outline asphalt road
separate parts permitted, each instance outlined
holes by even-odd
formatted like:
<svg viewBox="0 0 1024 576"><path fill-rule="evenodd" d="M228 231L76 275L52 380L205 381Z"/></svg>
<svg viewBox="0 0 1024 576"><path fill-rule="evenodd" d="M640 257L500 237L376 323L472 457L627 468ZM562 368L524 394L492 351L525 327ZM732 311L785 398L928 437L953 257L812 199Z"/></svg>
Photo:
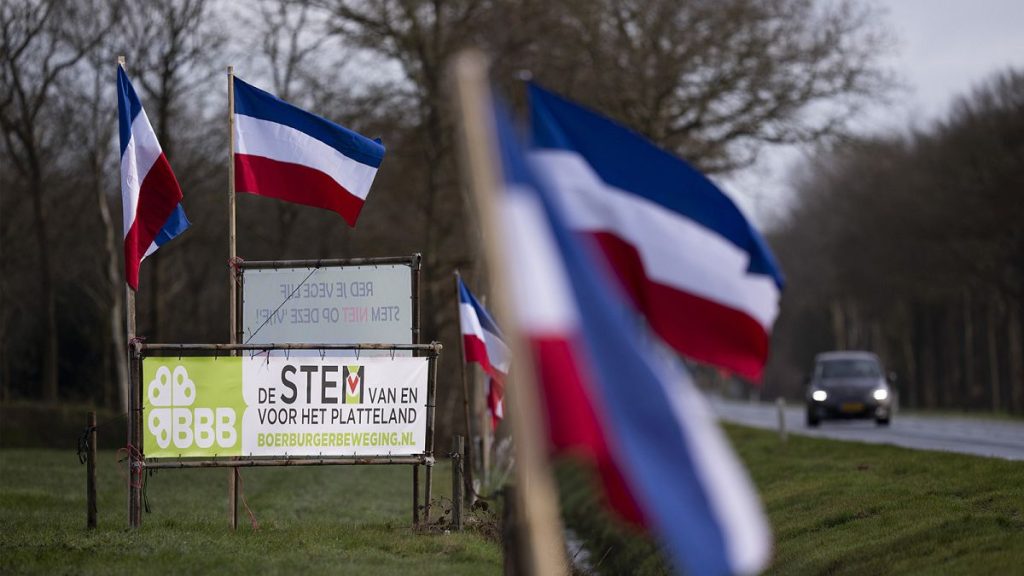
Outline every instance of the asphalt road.
<svg viewBox="0 0 1024 576"><path fill-rule="evenodd" d="M895 445L915 449L954 452L1015 460L1024 460L1024 422L948 416L924 416L896 413L888 427L879 427L871 420L826 420L817 428L806 427L803 405L788 405L785 411L785 420L788 433L842 440ZM728 401L716 396L708 396L711 406L721 420L759 428L778 429L778 414L775 404Z"/></svg>

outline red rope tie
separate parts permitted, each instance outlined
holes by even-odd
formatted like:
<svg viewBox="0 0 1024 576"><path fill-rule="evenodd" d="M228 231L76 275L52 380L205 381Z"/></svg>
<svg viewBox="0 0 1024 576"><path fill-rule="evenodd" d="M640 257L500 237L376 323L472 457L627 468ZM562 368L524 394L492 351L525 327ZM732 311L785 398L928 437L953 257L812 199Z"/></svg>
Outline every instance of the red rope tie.
<svg viewBox="0 0 1024 576"><path fill-rule="evenodd" d="M125 452L125 460L130 468L134 457L134 461L138 462L143 459L143 455L137 448L130 444L126 446L118 449L116 453L120 462L120 453ZM131 488L137 488L141 489L142 485L143 470L143 466L137 466L135 470L129 469L127 473Z"/></svg>
<svg viewBox="0 0 1024 576"><path fill-rule="evenodd" d="M250 520L253 531L259 531L259 524L248 504L244 492L244 483L238 467L234 469L239 482L239 491L242 501Z"/></svg>
<svg viewBox="0 0 1024 576"><path fill-rule="evenodd" d="M238 277L241 273L242 264L246 261L240 257L236 256L228 259L228 263L229 267L232 271L233 277Z"/></svg>

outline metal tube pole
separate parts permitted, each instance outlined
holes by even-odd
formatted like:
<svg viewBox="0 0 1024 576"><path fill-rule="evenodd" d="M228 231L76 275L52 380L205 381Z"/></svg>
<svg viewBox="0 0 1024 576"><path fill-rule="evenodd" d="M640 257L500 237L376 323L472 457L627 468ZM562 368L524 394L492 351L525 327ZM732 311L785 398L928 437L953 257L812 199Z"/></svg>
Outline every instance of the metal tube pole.
<svg viewBox="0 0 1024 576"><path fill-rule="evenodd" d="M413 467L413 524L414 528L418 528L420 523L419 504L419 492L418 488L419 484L419 465L415 464Z"/></svg>
<svg viewBox="0 0 1024 576"><path fill-rule="evenodd" d="M422 259L421 254L417 253L412 256L411 275L411 285L412 329L411 340L414 345L419 345L420 341L420 310L419 293ZM419 465L413 467L413 474L412 478L413 484L413 520L414 526L419 526L419 496L420 492L419 483ZM414 351L413 354L418 356L418 352Z"/></svg>
<svg viewBox="0 0 1024 576"><path fill-rule="evenodd" d="M229 163L228 170L229 258L229 343L238 344L238 289L235 265L237 255L236 242L236 220L234 130L234 79L233 66L227 66L228 86ZM229 525L232 530L237 529L238 472L236 468L232 468L229 472L228 487Z"/></svg>
<svg viewBox="0 0 1024 576"><path fill-rule="evenodd" d="M437 352L441 347L440 343L435 342L431 343L436 347L435 352L428 357L428 381L427 416L426 454L430 459L425 468L425 486L424 519L425 523L429 524L430 520L432 489L432 466L434 451L434 440L436 404Z"/></svg>
<svg viewBox="0 0 1024 576"><path fill-rule="evenodd" d="M130 392L131 404L129 408L129 441L128 450L129 480L129 526L136 529L141 527L141 482L144 456L142 451L141 432L141 358L137 340L129 344L130 356Z"/></svg>
<svg viewBox="0 0 1024 576"><path fill-rule="evenodd" d="M190 351L220 351L232 353L242 351L301 350L406 350L428 354L439 354L442 348L441 343L421 344L393 344L359 343L331 344L326 343L298 344L285 343L280 344L172 344L138 342L139 349L147 351L167 351L180 353Z"/></svg>

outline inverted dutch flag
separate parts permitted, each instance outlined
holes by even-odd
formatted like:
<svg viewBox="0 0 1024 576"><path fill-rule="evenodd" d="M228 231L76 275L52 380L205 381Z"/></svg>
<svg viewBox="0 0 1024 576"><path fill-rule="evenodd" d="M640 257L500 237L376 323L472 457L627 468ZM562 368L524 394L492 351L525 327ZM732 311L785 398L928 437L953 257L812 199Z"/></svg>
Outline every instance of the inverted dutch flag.
<svg viewBox="0 0 1024 576"><path fill-rule="evenodd" d="M753 487L689 375L654 355L627 307L620 305L624 297L592 246L584 243L563 218L561 206L528 167L510 124L499 107L496 122L501 161L506 187L502 202L505 265L517 319L535 359L551 440L556 450L589 456L597 463L610 503L621 513L651 530L664 546L677 568L693 574L751 573L763 569L770 555L771 535Z"/></svg>
<svg viewBox="0 0 1024 576"><path fill-rule="evenodd" d="M662 339L681 354L731 370L756 382L760 380L767 357L770 332L778 312L783 276L767 245L732 201L702 174L677 157L662 150L638 134L532 84L529 88L533 145L531 159L565 210L568 226L595 239L632 302Z"/></svg>
<svg viewBox="0 0 1024 576"><path fill-rule="evenodd" d="M382 144L286 102L235 77L234 82L234 118L236 190L334 211L341 215L350 226L355 225L385 152Z"/></svg>
<svg viewBox="0 0 1024 576"><path fill-rule="evenodd" d="M181 205L182 192L165 156L139 99L123 68L119 66L117 75L120 158L124 235L125 280L133 290L138 290L140 262L161 246L187 229L190 224Z"/></svg>
<svg viewBox="0 0 1024 576"><path fill-rule="evenodd" d="M496 428L504 416L504 383L508 373L511 360L510 351L499 328L491 316L464 284L458 277L460 323L466 362L474 362L480 365L489 378L487 402L492 419L492 427Z"/></svg>

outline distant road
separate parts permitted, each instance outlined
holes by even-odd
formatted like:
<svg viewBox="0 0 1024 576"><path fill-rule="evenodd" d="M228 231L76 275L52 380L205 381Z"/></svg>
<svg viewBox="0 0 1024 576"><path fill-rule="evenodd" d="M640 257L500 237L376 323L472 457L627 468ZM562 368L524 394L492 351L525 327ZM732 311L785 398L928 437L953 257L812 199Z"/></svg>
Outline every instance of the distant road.
<svg viewBox="0 0 1024 576"><path fill-rule="evenodd" d="M817 428L807 428L803 405L788 405L785 414L788 433L840 440L887 444L916 449L954 452L1013 460L1024 460L1024 422L941 416L913 416L896 413L888 427L877 427L873 420L826 420ZM778 429L777 406L767 403L754 403L726 400L709 394L708 399L715 413L724 421L760 428Z"/></svg>

